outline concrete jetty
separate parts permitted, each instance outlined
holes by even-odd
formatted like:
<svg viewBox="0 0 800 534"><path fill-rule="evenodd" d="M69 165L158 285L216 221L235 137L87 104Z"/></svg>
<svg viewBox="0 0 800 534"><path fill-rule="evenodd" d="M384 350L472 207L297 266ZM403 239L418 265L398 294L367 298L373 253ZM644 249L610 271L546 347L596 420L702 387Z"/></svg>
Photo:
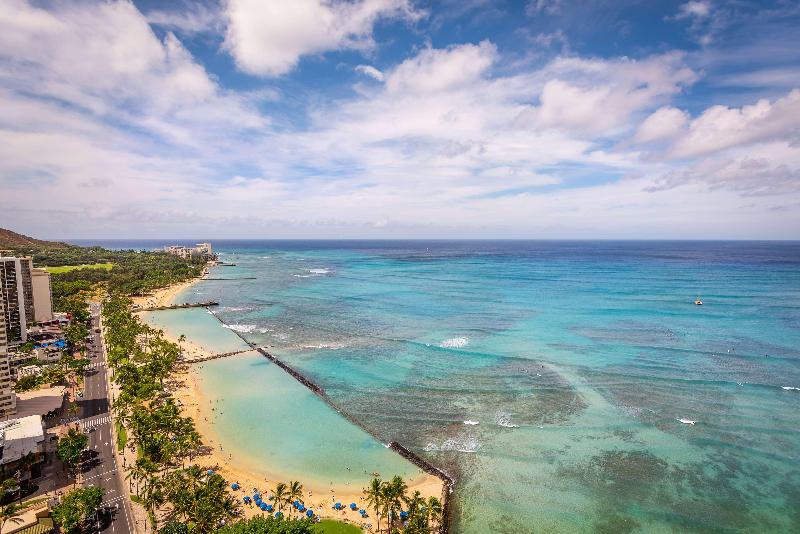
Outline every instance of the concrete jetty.
<svg viewBox="0 0 800 534"><path fill-rule="evenodd" d="M194 308L201 307L206 308L219 305L219 301L205 301L207 302L191 303L187 303L168 305L151 307L137 308L133 310L134 312L155 311L170 310L175 309Z"/></svg>
<svg viewBox="0 0 800 534"><path fill-rule="evenodd" d="M178 362L189 364L224 358L253 351L253 349L246 349L229 352L214 354L196 357L191 357L181 358Z"/></svg>

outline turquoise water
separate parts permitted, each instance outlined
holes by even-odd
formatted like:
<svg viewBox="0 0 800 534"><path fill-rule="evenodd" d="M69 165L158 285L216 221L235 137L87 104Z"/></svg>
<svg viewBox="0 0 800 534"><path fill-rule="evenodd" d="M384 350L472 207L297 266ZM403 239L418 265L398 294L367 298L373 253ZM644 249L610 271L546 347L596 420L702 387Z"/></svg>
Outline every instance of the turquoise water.
<svg viewBox="0 0 800 534"><path fill-rule="evenodd" d="M210 415L216 447L221 447L238 467L247 469L258 478L268 479L270 483L300 479L304 484L326 489L332 484L360 493L375 472L398 474L410 481L422 475L421 471L359 428L346 420L314 394L260 354L251 351L243 354L199 364L200 387L208 395L206 411ZM181 334L215 353L225 353L249 349L248 345L205 310L196 308L147 313L144 317L146 321L175 335Z"/></svg>
<svg viewBox="0 0 800 534"><path fill-rule="evenodd" d="M214 244L235 267L217 267L212 276L256 278L252 280L203 282L186 296L220 299L218 315L252 341L263 344L321 384L336 403L386 441L396 439L457 477L454 532L800 532L800 390L786 389L800 386L800 243L431 242L231 242ZM248 437L268 432L270 419L246 422L247 406L275 403L270 389L289 379L244 359L228 373L209 365L212 387L230 391L234 372L243 385L219 421L232 433L247 428ZM303 436L309 427L299 425L281 430ZM323 449L310 449L307 455L324 457ZM692 304L701 295L704 306Z"/></svg>

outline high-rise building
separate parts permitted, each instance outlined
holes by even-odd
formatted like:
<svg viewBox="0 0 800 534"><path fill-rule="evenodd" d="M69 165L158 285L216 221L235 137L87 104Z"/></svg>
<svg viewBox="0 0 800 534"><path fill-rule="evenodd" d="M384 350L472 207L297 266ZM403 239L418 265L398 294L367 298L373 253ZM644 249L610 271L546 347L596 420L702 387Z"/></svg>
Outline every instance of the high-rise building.
<svg viewBox="0 0 800 534"><path fill-rule="evenodd" d="M32 274L33 269L31 257L0 257L0 298L3 302L5 310L5 321L7 338L9 342L22 341L27 341L27 329L34 321L33 289Z"/></svg>
<svg viewBox="0 0 800 534"><path fill-rule="evenodd" d="M7 416L16 412L16 398L12 387L9 362L9 356L7 352L6 324L5 322L4 303L0 299L0 416Z"/></svg>
<svg viewBox="0 0 800 534"><path fill-rule="evenodd" d="M32 273L32 279L34 318L36 322L46 322L53 320L53 308L50 273L44 269L33 268Z"/></svg>

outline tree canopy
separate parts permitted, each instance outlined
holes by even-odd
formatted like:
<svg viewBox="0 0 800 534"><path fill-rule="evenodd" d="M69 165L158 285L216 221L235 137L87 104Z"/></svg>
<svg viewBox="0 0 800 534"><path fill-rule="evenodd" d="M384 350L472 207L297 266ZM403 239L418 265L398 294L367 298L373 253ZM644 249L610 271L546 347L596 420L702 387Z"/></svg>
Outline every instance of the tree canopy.
<svg viewBox="0 0 800 534"><path fill-rule="evenodd" d="M58 441L56 453L58 457L70 467L74 468L79 464L82 452L86 447L88 443L88 435L75 428L70 428L67 435L61 437Z"/></svg>
<svg viewBox="0 0 800 534"><path fill-rule="evenodd" d="M76 532L80 530L81 524L95 512L101 504L105 490L99 487L91 486L83 488L77 488L72 490L62 497L61 502L53 508L53 519L55 523L68 532Z"/></svg>

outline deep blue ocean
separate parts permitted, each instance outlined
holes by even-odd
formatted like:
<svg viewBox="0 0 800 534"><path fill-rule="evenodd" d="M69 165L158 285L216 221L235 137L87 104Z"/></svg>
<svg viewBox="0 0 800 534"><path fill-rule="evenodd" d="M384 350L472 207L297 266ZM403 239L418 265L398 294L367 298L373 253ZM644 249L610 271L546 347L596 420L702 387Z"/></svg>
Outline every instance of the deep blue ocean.
<svg viewBox="0 0 800 534"><path fill-rule="evenodd" d="M237 266L215 268L211 277L240 279L202 282L193 292L222 302L217 314L248 339L263 344L317 381L339 405L385 441L398 440L457 477L454 532L800 532L800 242L426 241L214 241L215 250ZM172 242L93 242L115 248L151 248Z"/></svg>

